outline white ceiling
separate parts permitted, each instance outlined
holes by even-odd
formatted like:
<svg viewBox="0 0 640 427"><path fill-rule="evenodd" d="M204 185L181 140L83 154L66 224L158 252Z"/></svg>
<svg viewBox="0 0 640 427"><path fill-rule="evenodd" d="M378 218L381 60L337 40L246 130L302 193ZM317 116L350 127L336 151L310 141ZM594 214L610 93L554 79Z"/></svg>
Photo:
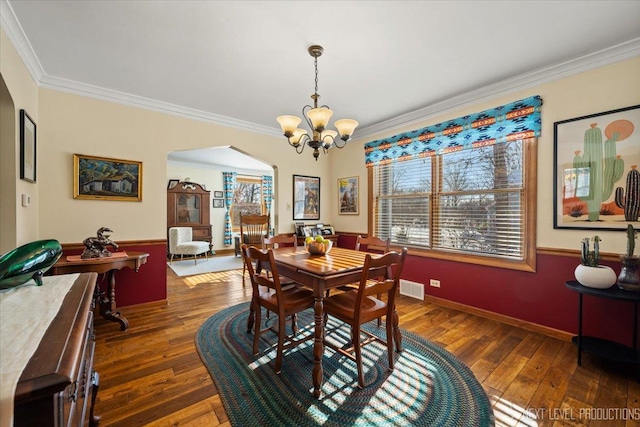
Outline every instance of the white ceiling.
<svg viewBox="0 0 640 427"><path fill-rule="evenodd" d="M280 133L275 117L284 114L300 115L314 89L313 59L307 52L308 45L321 44L326 52L318 59L320 100L335 111L334 118L352 118L361 122L354 137L363 138L376 132L392 129L491 96L508 93L608 63L640 55L640 1L258 1L107 1L2 0L1 23L39 85L275 135Z"/></svg>

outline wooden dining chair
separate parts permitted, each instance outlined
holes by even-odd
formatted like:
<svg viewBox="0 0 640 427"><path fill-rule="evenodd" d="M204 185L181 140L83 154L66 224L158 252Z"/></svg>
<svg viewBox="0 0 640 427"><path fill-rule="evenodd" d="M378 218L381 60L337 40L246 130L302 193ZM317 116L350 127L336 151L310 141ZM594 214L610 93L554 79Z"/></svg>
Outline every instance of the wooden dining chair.
<svg viewBox="0 0 640 427"><path fill-rule="evenodd" d="M297 236L293 235L280 234L272 237L263 236L262 241L262 249L272 249L277 248L283 246L290 246L297 249ZM287 278L283 276L280 276L280 281L282 286L293 284L297 283L291 279Z"/></svg>
<svg viewBox="0 0 640 427"><path fill-rule="evenodd" d="M351 329L352 347L345 348L325 339L325 345L356 361L358 373L358 384L360 388L364 388L364 377L362 363L362 347L376 340L387 345L389 370L393 370L394 364L393 344L395 340L396 351L401 352L402 337L398 325L398 317L395 306L395 297L408 249L404 248L401 253L389 252L376 259L370 254L366 255L363 271L358 290L354 292L338 293L324 300L324 311L328 316L332 316L350 325ZM386 328L386 341L361 328L363 324L385 316ZM386 302L375 296L386 293ZM379 278L381 268L385 271L384 278ZM361 333L365 333L366 339L361 342Z"/></svg>
<svg viewBox="0 0 640 427"><path fill-rule="evenodd" d="M268 237L269 231L270 219L269 215L247 214L240 213L240 236L241 244L258 247L262 247L262 237ZM246 263L243 263L243 286L245 282Z"/></svg>
<svg viewBox="0 0 640 427"><path fill-rule="evenodd" d="M358 235L356 240L355 249L357 251L371 251L375 250L379 252L385 253L390 251L390 237L384 240L374 236L368 237L363 237L360 235ZM357 283L353 283L340 286L336 288L346 292L357 289L359 283L355 282ZM330 290L326 290L326 296L328 297L330 294ZM381 326L381 321L379 319L378 326Z"/></svg>
<svg viewBox="0 0 640 427"><path fill-rule="evenodd" d="M284 350L314 338L314 334L310 333L299 339L295 337L298 332L296 314L306 309L313 307L314 303L313 291L294 286L285 289L281 285L272 249L261 250L252 246L242 245L242 252L250 276L253 289L250 312L247 325L248 333L253 328L254 332L253 351L254 355L258 353L259 338L262 333L272 329L271 327L262 328L261 319L261 313L263 308L278 315L277 331L278 337L275 367L276 375L281 372L282 359ZM263 263L268 264L268 268L272 273L271 277L261 274L259 270L254 269L254 262L257 267ZM286 320L290 315L292 320L292 332L291 336L286 336Z"/></svg>
<svg viewBox="0 0 640 427"><path fill-rule="evenodd" d="M297 236L295 235L278 234L278 235L270 237L266 236L263 236L262 241L262 248L265 249L281 247L282 245L289 246L297 247Z"/></svg>

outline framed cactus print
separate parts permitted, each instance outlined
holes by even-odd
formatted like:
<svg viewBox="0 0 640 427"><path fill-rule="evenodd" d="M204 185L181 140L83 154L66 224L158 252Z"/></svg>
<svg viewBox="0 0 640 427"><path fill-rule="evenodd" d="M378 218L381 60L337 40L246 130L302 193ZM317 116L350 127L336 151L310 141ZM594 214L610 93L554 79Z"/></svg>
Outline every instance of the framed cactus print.
<svg viewBox="0 0 640 427"><path fill-rule="evenodd" d="M625 229L629 223L637 223L640 219L640 104L618 109L556 122L554 124L554 228L598 229L611 230Z"/></svg>

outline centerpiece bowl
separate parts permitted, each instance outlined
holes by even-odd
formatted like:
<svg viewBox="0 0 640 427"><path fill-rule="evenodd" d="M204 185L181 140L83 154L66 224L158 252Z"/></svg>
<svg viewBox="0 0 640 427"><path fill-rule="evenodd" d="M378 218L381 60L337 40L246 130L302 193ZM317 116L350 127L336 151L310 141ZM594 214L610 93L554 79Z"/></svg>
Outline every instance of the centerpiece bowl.
<svg viewBox="0 0 640 427"><path fill-rule="evenodd" d="M324 242L317 242L315 241L306 243L305 245L306 249L310 254L315 255L325 255L331 250L333 242L331 240L327 240Z"/></svg>

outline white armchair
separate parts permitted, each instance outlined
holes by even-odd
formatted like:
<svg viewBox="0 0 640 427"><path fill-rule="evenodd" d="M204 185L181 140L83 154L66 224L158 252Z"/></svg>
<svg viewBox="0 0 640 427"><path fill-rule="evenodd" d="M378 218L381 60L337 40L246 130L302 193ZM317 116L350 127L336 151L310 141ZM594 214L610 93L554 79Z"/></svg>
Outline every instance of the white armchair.
<svg viewBox="0 0 640 427"><path fill-rule="evenodd" d="M169 251L171 255L170 263L172 262L174 255L181 255L181 261L184 255L194 255L194 261L197 265L197 255L204 253L208 260L209 243L202 241L193 241L192 236L192 227L171 227L169 230Z"/></svg>

